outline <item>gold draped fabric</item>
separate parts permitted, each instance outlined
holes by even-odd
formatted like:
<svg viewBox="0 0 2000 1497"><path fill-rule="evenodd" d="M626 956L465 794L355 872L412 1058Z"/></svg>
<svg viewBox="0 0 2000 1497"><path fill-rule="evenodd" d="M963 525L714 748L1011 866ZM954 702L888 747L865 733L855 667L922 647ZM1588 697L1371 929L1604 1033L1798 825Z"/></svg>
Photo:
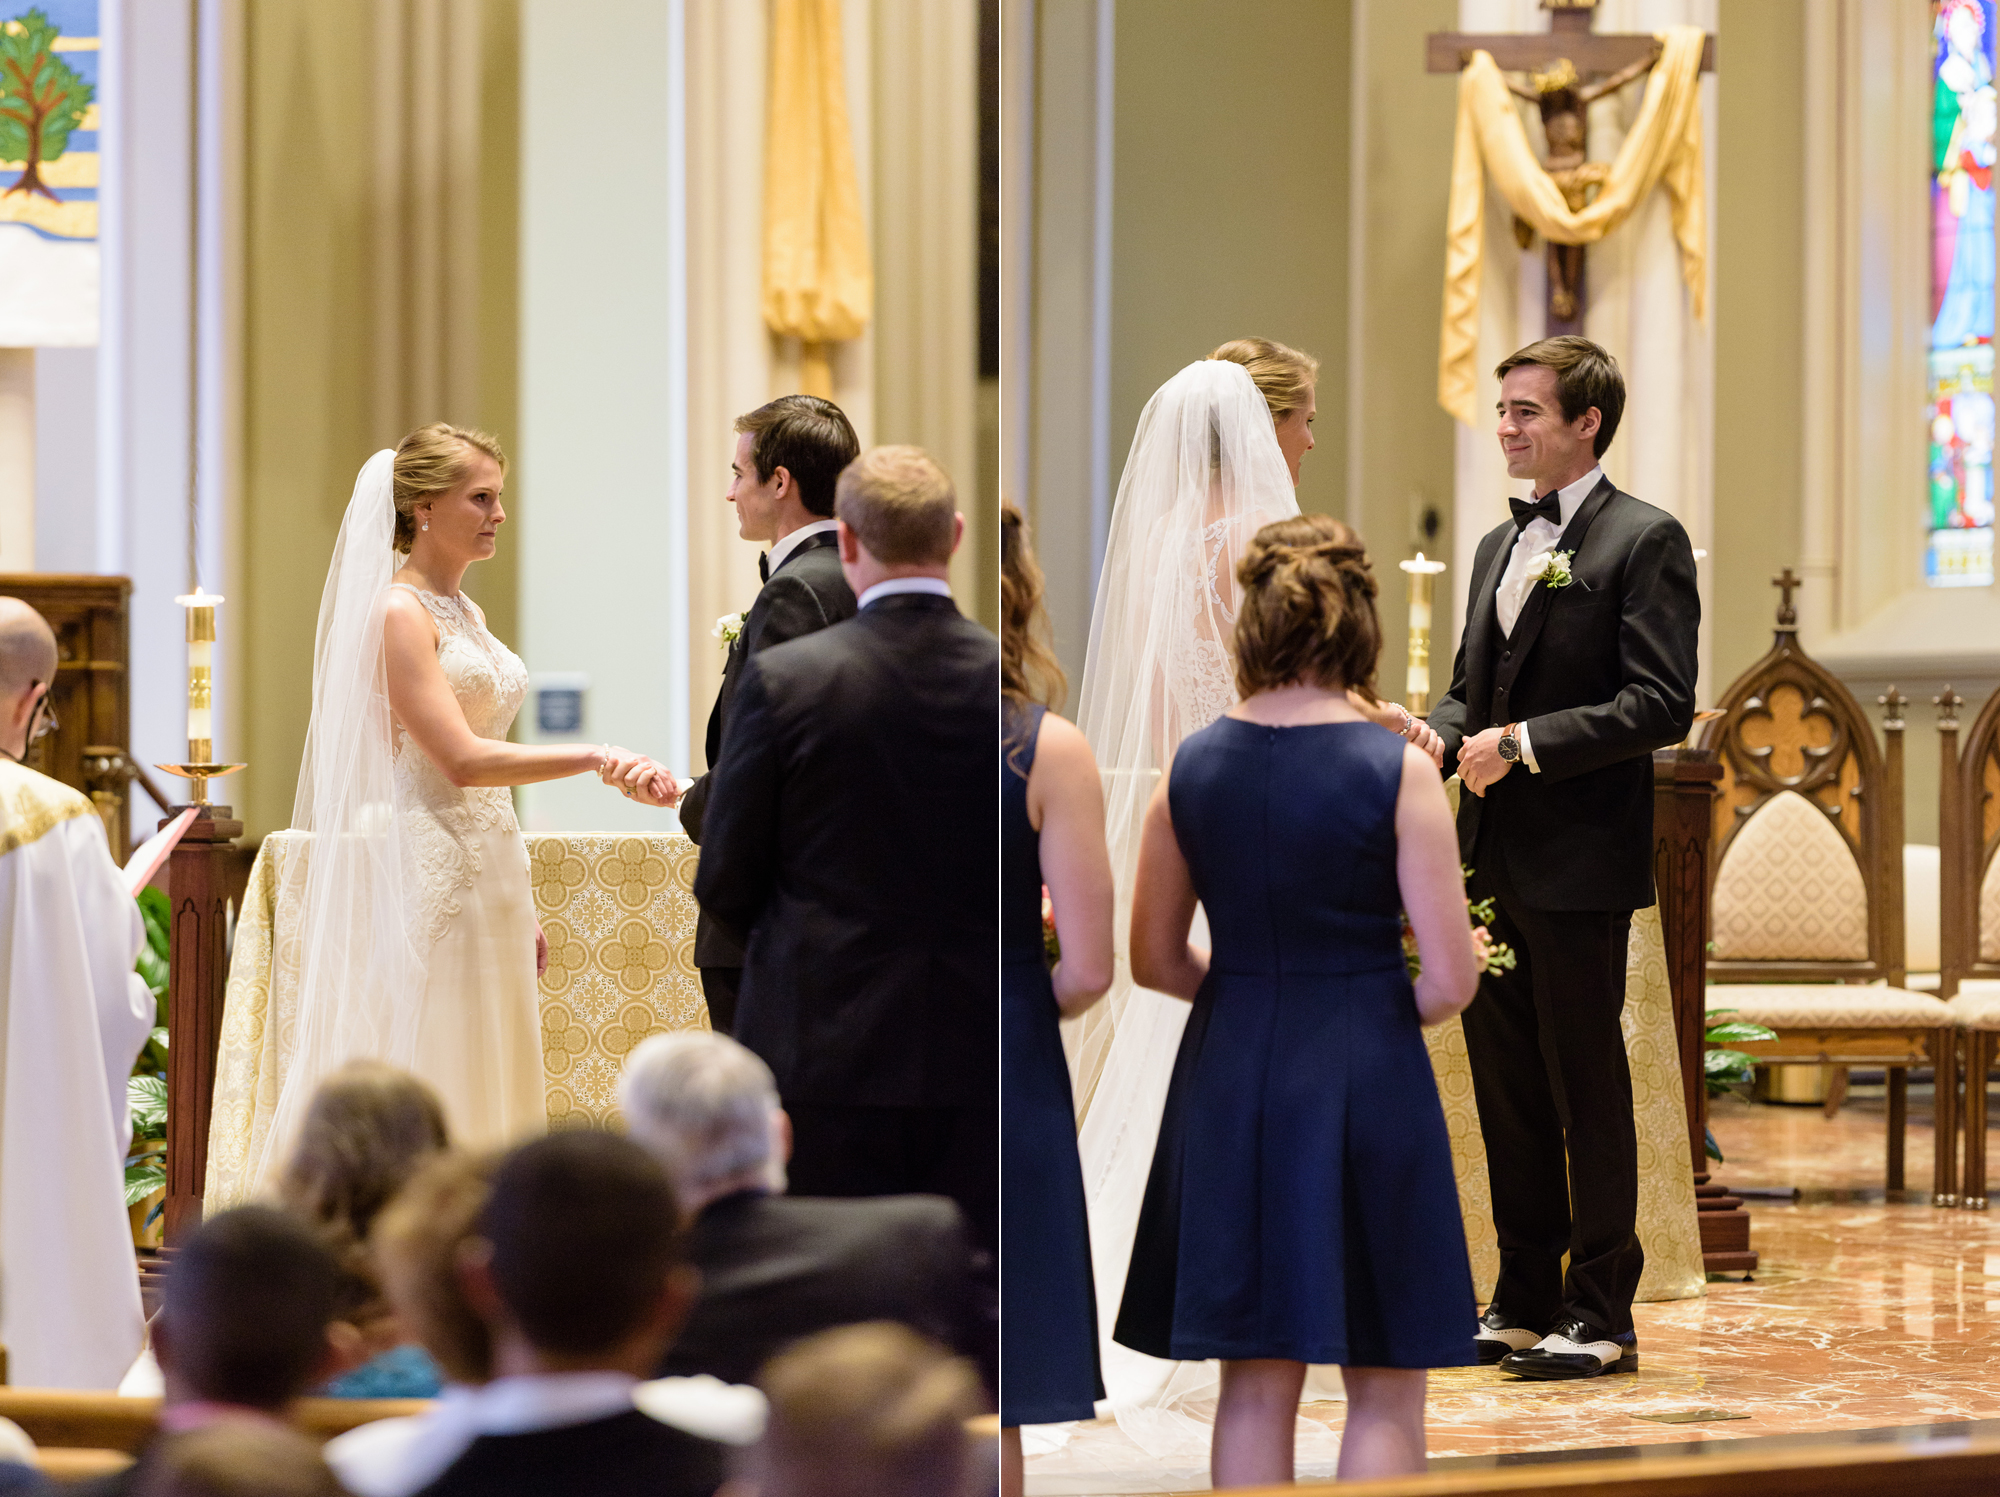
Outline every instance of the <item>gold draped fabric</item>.
<svg viewBox="0 0 2000 1497"><path fill-rule="evenodd" d="M1633 1085L1638 1144L1639 1205L1637 1230L1646 1259L1636 1297L1644 1303L1701 1296L1705 1280L1687 1139L1688 1132L1661 921L1656 906L1635 913L1628 952L1627 989L1622 1021ZM1457 1018L1425 1031L1451 1139L1453 1161L1476 1292L1483 1303L1497 1280L1498 1257L1485 1150L1477 1112L1465 1039Z"/></svg>
<svg viewBox="0 0 2000 1497"><path fill-rule="evenodd" d="M1670 194L1674 232L1695 318L1705 317L1706 232L1699 83L1705 35L1698 27L1673 27L1659 34L1664 51L1649 76L1639 113L1612 163L1589 176L1602 179L1593 201L1572 211L1562 184L1545 170L1535 155L1501 73L1489 52L1477 50L1461 73L1447 222L1446 268L1439 373L1439 401L1448 413L1464 424L1476 424L1477 346L1487 172L1515 214L1551 242L1592 245L1620 227L1658 183Z"/></svg>
<svg viewBox="0 0 2000 1497"><path fill-rule="evenodd" d="M616 1120L615 1085L626 1054L647 1035L708 1025L692 955L696 910L691 891L698 851L685 835L564 834L526 837L535 906L551 951L540 994L547 1115L550 1125L603 1124ZM279 897L287 862L306 855L310 835L288 831L268 835L260 846L237 919L217 1060L205 1205L210 1212L240 1204L255 1192L250 1172L275 1112L280 1078L291 1054L298 992L299 910Z"/></svg>
<svg viewBox="0 0 2000 1497"><path fill-rule="evenodd" d="M773 8L764 215L764 319L772 333L801 339L801 386L804 392L830 399L833 389L825 343L859 337L872 314L873 276L852 147L843 75L840 0L777 0Z"/></svg>

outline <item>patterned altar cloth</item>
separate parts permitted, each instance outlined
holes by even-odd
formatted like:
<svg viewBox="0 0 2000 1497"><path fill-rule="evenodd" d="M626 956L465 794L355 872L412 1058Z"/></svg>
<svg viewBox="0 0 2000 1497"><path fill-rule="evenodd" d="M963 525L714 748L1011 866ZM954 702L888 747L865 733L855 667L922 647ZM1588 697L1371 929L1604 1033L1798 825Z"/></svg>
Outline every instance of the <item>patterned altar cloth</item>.
<svg viewBox="0 0 2000 1497"><path fill-rule="evenodd" d="M709 1026L692 952L697 910L691 892L698 851L685 835L564 834L526 837L535 903L549 946L549 963L540 990L547 1110L550 1125L601 1124L616 1119L615 1085L626 1054L652 1033ZM298 990L296 911L276 907L281 871L307 837L287 830L267 836L260 845L237 918L217 1060L205 1202L210 1213L248 1199L247 1166L263 1143L291 1046Z"/></svg>
<svg viewBox="0 0 2000 1497"><path fill-rule="evenodd" d="M1705 1280L1688 1147L1688 1128L1661 922L1657 905L1634 914L1628 953L1627 990L1622 1022L1633 1085L1638 1144L1639 1184L1638 1233L1646 1257L1636 1299L1648 1303L1703 1295ZM1459 1020L1455 1018L1425 1031L1450 1134L1456 1179L1477 1295L1482 1303L1491 1295L1499 1270L1485 1148L1477 1113L1466 1046Z"/></svg>

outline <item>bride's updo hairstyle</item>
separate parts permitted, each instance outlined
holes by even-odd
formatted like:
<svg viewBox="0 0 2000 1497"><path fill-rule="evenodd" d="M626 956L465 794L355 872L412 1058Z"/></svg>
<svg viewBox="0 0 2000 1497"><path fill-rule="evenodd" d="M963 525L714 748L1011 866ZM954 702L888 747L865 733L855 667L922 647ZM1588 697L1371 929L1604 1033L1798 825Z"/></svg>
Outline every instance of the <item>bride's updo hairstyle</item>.
<svg viewBox="0 0 2000 1497"><path fill-rule="evenodd" d="M484 432L437 422L415 429L398 444L393 467L393 503L396 513L393 544L397 552L409 553L417 533L417 511L424 502L453 488L464 479L472 450L486 454L506 473L507 459L497 439Z"/></svg>
<svg viewBox="0 0 2000 1497"><path fill-rule="evenodd" d="M1271 340L1260 338L1246 338L1228 341L1208 355L1209 359L1233 362L1244 366L1269 407L1274 423L1307 405L1309 395L1316 385L1320 364L1315 357Z"/></svg>
<svg viewBox="0 0 2000 1497"><path fill-rule="evenodd" d="M1236 567L1241 596L1234 635L1235 674L1238 691L1245 698L1264 690L1305 682L1329 689L1350 688L1373 703L1381 636L1376 607L1377 586L1363 544L1346 524L1325 515L1303 515L1267 524L1257 532Z"/></svg>

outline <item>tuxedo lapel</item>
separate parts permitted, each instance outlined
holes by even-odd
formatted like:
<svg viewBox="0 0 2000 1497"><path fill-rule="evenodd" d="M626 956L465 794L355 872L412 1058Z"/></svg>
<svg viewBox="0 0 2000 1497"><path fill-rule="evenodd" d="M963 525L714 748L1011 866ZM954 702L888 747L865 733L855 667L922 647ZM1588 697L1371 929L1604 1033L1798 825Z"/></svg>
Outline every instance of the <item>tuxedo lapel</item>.
<svg viewBox="0 0 2000 1497"><path fill-rule="evenodd" d="M1469 710L1481 719L1479 728L1487 725L1483 720L1490 706L1495 651L1494 643L1498 633L1497 590L1513 548L1513 536L1501 535L1473 596L1466 641L1466 700Z"/></svg>
<svg viewBox="0 0 2000 1497"><path fill-rule="evenodd" d="M1536 583L1531 588L1507 643L1516 672L1533 646L1553 604L1555 589ZM1617 491L1610 478L1604 477L1577 511L1551 550L1570 552L1573 560L1592 522Z"/></svg>

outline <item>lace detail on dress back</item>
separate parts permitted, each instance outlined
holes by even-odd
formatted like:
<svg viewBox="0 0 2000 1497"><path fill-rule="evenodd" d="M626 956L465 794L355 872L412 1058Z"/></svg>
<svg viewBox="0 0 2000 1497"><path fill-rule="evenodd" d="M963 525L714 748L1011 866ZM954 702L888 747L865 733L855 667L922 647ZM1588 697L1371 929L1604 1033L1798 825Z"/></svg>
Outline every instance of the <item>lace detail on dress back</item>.
<svg viewBox="0 0 2000 1497"><path fill-rule="evenodd" d="M519 830L508 787L458 787L452 783L398 725L395 730L394 779L398 812L409 819L410 876L419 901L417 933L433 944L459 907L455 896L482 871L474 832ZM463 594L447 599L402 582L393 584L419 599L438 627L438 661L474 735L503 741L526 696L529 678L523 661L489 632L480 613Z"/></svg>

